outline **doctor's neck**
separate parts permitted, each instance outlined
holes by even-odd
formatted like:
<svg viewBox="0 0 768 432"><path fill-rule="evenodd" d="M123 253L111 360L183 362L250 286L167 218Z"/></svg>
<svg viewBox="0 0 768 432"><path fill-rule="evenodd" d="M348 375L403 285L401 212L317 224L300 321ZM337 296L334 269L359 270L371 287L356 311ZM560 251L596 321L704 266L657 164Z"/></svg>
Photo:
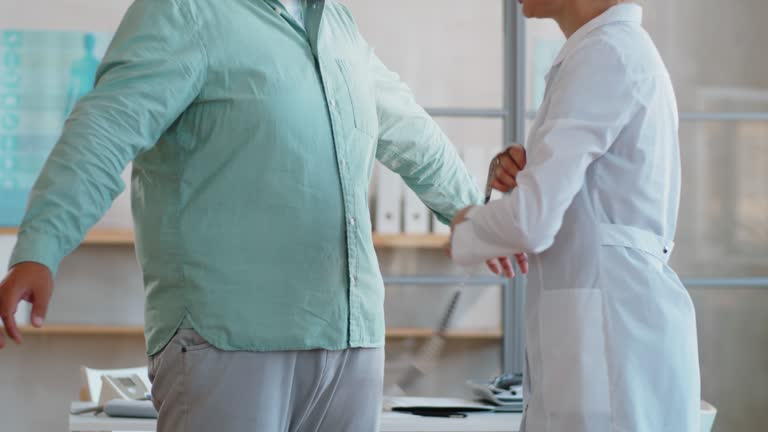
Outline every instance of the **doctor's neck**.
<svg viewBox="0 0 768 432"><path fill-rule="evenodd" d="M628 2L628 0L524 0L524 8L526 3L532 3L534 7L531 11L533 16L526 14L529 18L551 18L555 20L567 38L568 38L580 28L615 5ZM549 7L543 7L539 10L536 10L536 3L549 3Z"/></svg>

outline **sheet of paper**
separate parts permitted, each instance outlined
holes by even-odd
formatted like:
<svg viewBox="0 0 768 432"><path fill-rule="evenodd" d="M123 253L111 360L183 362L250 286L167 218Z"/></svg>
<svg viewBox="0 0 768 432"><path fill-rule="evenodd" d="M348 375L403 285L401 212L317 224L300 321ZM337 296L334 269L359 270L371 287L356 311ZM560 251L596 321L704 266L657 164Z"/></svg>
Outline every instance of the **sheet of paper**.
<svg viewBox="0 0 768 432"><path fill-rule="evenodd" d="M491 406L463 399L453 398L419 397L387 397L384 405L391 409L394 408L450 408L458 411L465 410L486 410L491 411L495 408Z"/></svg>

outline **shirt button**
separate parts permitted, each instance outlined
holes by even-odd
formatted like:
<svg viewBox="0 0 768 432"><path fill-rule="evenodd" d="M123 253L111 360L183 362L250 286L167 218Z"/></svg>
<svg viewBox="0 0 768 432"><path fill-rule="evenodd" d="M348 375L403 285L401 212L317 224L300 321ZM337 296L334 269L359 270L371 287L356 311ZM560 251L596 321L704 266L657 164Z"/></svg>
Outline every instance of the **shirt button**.
<svg viewBox="0 0 768 432"><path fill-rule="evenodd" d="M342 160L341 164L343 169L346 169L347 165L347 164L346 160Z"/></svg>
<svg viewBox="0 0 768 432"><path fill-rule="evenodd" d="M332 99L330 102L330 104L331 108L335 109L336 107L336 103L335 99Z"/></svg>
<svg viewBox="0 0 768 432"><path fill-rule="evenodd" d="M353 217L351 217L349 221L350 223L350 225L354 226L356 222L356 219Z"/></svg>

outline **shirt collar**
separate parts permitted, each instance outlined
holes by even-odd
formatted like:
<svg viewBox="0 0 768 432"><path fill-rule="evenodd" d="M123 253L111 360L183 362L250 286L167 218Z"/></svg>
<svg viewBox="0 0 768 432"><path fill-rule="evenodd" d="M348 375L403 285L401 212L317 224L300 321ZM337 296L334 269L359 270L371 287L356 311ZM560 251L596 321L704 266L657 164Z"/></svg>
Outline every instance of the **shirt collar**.
<svg viewBox="0 0 768 432"><path fill-rule="evenodd" d="M632 22L640 24L642 21L642 8L638 5L634 3L624 3L613 6L581 27L567 39L564 45L560 51L553 64L554 67L562 63L575 48L579 46L580 42L590 33L596 29L609 24L620 22Z"/></svg>

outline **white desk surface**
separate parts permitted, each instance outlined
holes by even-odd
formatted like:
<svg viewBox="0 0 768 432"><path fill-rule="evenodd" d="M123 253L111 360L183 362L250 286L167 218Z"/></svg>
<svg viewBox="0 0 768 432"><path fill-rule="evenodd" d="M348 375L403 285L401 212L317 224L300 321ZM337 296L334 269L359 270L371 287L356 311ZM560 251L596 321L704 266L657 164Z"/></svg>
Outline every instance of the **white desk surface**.
<svg viewBox="0 0 768 432"><path fill-rule="evenodd" d="M522 418L521 414L506 414L492 413L472 414L463 419L439 418L422 417L408 414L385 412L382 416L380 432L518 432L520 423ZM69 415L69 432L95 432L108 431L112 432L129 431L155 432L156 420L111 418L104 415L96 416L88 415ZM74 402L71 408L81 408L94 405L90 403Z"/></svg>

